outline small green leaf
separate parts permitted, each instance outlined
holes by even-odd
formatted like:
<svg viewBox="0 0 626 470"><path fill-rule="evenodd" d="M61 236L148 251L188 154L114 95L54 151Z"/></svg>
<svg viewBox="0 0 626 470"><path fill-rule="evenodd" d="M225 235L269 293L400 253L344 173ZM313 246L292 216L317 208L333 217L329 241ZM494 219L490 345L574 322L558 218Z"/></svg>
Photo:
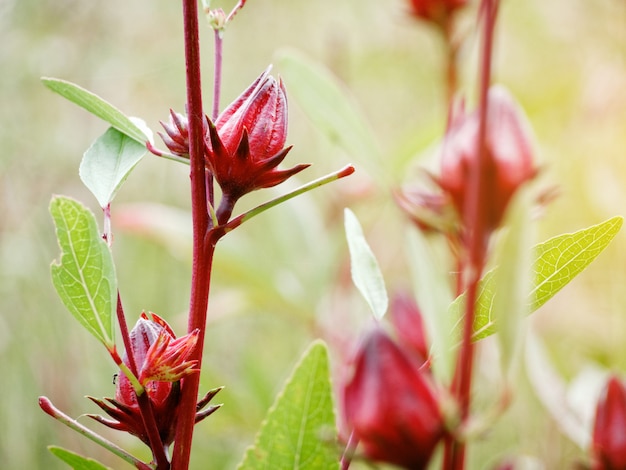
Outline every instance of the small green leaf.
<svg viewBox="0 0 626 470"><path fill-rule="evenodd" d="M534 255L533 266L534 277L533 288L528 297L529 307L528 313L532 313L545 303L595 260L598 255L606 248L619 231L623 223L623 217L613 217L607 221L573 233L559 235L535 246L533 250ZM496 322L492 315L495 292L494 281L494 269L486 274L480 282L474 326L473 340L477 341L496 332L497 328ZM454 335L459 335L465 294L462 294L449 306L454 317L459 319L454 330Z"/></svg>
<svg viewBox="0 0 626 470"><path fill-rule="evenodd" d="M254 446L247 450L238 470L277 469L312 470L325 469L339 469L339 461L336 448L337 434L330 381L327 349L323 342L315 341L305 353L272 406L256 438Z"/></svg>
<svg viewBox="0 0 626 470"><path fill-rule="evenodd" d="M95 94L71 82L55 78L42 77L42 80L45 86L91 113L107 122L116 129L140 143L143 144L150 138L145 131L117 108Z"/></svg>
<svg viewBox="0 0 626 470"><path fill-rule="evenodd" d="M374 175L378 177L386 174L378 144L370 126L352 96L346 88L328 69L297 52L292 50L284 50L279 54L278 65L288 88L289 94L293 97L316 128L352 157L357 159Z"/></svg>
<svg viewBox="0 0 626 470"><path fill-rule="evenodd" d="M55 223L58 242L62 252L60 262L53 262L51 266L52 280L58 294L65 305L79 322L108 348L114 347L114 315L117 299L117 285L114 264L110 250L100 236L94 215L89 210L73 199L57 196L51 200L50 211Z"/></svg>
<svg viewBox="0 0 626 470"><path fill-rule="evenodd" d="M111 470L110 468L91 458L88 458L63 448L55 446L49 446L48 449L51 453L66 463L75 470Z"/></svg>
<svg viewBox="0 0 626 470"><path fill-rule="evenodd" d="M359 222L353 212L346 208L344 212L345 220L345 229L351 260L351 274L354 283L367 302L376 318L381 319L387 311L388 305L388 297L383 277L380 271L377 261L364 236Z"/></svg>
<svg viewBox="0 0 626 470"><path fill-rule="evenodd" d="M82 181L94 195L103 209L112 201L122 184L136 165L146 153L146 146L111 127L103 135L99 137L85 153L80 166L79 173Z"/></svg>

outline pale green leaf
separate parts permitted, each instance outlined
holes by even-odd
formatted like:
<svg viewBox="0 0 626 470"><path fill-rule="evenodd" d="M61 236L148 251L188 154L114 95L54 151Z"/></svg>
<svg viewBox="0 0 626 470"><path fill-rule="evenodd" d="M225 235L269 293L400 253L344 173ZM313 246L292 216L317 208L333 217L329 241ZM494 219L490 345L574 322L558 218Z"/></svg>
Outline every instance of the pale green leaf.
<svg viewBox="0 0 626 470"><path fill-rule="evenodd" d="M387 311L388 305L388 297L383 277L380 271L378 263L364 236L360 223L352 211L346 208L344 212L345 220L345 229L350 255L352 280L367 302L376 318L381 319Z"/></svg>
<svg viewBox="0 0 626 470"><path fill-rule="evenodd" d="M91 458L88 458L63 448L56 446L49 446L48 448L51 453L69 465L73 470L110 470L110 468Z"/></svg>
<svg viewBox="0 0 626 470"><path fill-rule="evenodd" d="M331 141L343 149L346 153L360 162L374 175L379 178L387 175L378 145L371 128L349 91L323 64L315 62L294 50L282 50L277 61L289 94L299 105L315 127Z"/></svg>
<svg viewBox="0 0 626 470"><path fill-rule="evenodd" d="M407 233L409 260L412 276L415 296L423 317L428 334L432 355L438 359L433 362L433 370L437 377L444 383L449 383L452 376L454 362L453 339L450 333L454 319L448 310L452 297L449 286L449 274L445 269L446 263L436 257L438 253L433 244L438 240L431 240L430 245L423 233L412 226Z"/></svg>
<svg viewBox="0 0 626 470"><path fill-rule="evenodd" d="M91 333L108 347L114 346L114 316L117 300L117 285L114 265L111 252L99 233L94 215L89 210L73 199L57 196L51 200L50 211L55 223L58 242L61 249L61 259L52 263L51 270L53 283L62 301L75 318Z"/></svg>
<svg viewBox="0 0 626 470"><path fill-rule="evenodd" d="M144 144L151 136L146 135L146 131L139 126L117 108L95 94L71 82L55 78L42 77L42 81L49 89L55 92L100 118L108 123L119 131L140 143Z"/></svg>
<svg viewBox="0 0 626 470"><path fill-rule="evenodd" d="M135 166L146 153L146 146L111 127L91 145L84 155L80 166L79 173L82 181L94 195L103 209L112 201L120 187Z"/></svg>
<svg viewBox="0 0 626 470"><path fill-rule="evenodd" d="M526 298L531 288L531 259L532 229L533 225L530 214L531 204L531 192L529 188L522 188L515 196L509 205L504 225L506 228L501 239L496 252L496 259L498 263L498 268L494 273L494 285L496 294L494 298L492 316L499 329L498 339L500 346L500 356L503 374L507 375L511 378L515 377L520 356L519 352L521 347L524 331L522 321L529 312L529 307Z"/></svg>
<svg viewBox="0 0 626 470"><path fill-rule="evenodd" d="M248 449L238 470L256 470L260 469L273 470L327 470L339 468L339 459L336 447L337 434L330 381L327 349L323 342L316 340L305 353L272 406L256 438L254 446Z"/></svg>
<svg viewBox="0 0 626 470"><path fill-rule="evenodd" d="M527 298L530 314L536 310L551 298L575 277L594 261L599 254L606 248L619 231L623 223L623 217L614 217L606 221L573 233L559 235L535 246L533 250L533 287ZM498 327L492 314L495 289L493 279L495 269L483 276L480 284L474 326L473 340L477 341L496 332ZM461 294L451 305L450 308L453 316L459 319L454 330L454 335L460 335L461 323L465 294Z"/></svg>

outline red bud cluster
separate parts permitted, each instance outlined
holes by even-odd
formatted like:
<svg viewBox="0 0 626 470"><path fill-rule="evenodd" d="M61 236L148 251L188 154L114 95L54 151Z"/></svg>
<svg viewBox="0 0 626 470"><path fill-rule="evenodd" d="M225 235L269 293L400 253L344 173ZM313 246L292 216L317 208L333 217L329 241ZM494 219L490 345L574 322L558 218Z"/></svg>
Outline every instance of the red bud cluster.
<svg viewBox="0 0 626 470"><path fill-rule="evenodd" d="M608 381L602 393L597 405L593 434L592 450L595 460L593 470L626 470L626 384L618 378L613 376Z"/></svg>

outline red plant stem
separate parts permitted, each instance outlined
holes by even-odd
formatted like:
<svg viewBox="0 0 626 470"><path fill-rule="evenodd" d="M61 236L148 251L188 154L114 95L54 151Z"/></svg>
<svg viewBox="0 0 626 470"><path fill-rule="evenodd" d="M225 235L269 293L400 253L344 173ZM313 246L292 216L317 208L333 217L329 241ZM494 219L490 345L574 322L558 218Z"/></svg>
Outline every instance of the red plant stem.
<svg viewBox="0 0 626 470"><path fill-rule="evenodd" d="M340 470L348 470L350 466L356 447L358 446L359 440L355 435L354 431L352 431L349 437L340 461Z"/></svg>
<svg viewBox="0 0 626 470"><path fill-rule="evenodd" d="M193 253L191 287L188 327L188 332L199 329L198 344L191 359L196 361L200 370L204 341L211 267L214 247L211 243L206 246L205 241L209 227L209 220L206 201L207 193L204 158L204 115L202 103L198 11L197 0L183 0L184 39L185 47L187 100L189 120L190 170L193 232ZM194 374L182 380L182 391L172 464L172 470L187 470L189 466L200 374Z"/></svg>
<svg viewBox="0 0 626 470"><path fill-rule="evenodd" d="M442 26L446 50L446 97L450 117L452 114L453 101L458 87L458 69L457 65L458 45L453 36L453 27L454 23L453 19L454 15L447 15L445 22Z"/></svg>
<svg viewBox="0 0 626 470"><path fill-rule="evenodd" d="M484 25L479 84L479 125L477 141L477 158L471 169L468 197L464 215L464 225L467 229L468 243L468 261L462 273L468 283L462 342L453 381L453 393L459 403L462 421L469 417L474 351L472 337L478 286L484 268L489 231L485 224L484 212L489 195L484 189L484 173L487 157L485 145L487 128L488 91L491 79L491 69L493 50L493 35L499 0L483 0L481 4ZM454 441L451 445L446 446L446 454L444 458L444 468L455 470L465 469L465 442Z"/></svg>
<svg viewBox="0 0 626 470"><path fill-rule="evenodd" d="M168 470L170 466L154 415L153 409L147 393L145 392L137 397L137 401L153 455L154 460L157 465L157 470ZM118 322L123 340L129 367L132 373L138 378L139 373L131 344L130 336L120 296L118 291L117 300L117 306L116 310Z"/></svg>

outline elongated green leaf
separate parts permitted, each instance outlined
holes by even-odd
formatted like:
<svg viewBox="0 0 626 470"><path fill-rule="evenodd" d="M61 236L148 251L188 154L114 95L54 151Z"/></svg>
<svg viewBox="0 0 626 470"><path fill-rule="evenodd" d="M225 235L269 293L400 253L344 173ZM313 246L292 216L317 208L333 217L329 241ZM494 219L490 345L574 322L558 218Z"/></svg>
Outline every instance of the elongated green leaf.
<svg viewBox="0 0 626 470"><path fill-rule="evenodd" d="M323 342L316 340L305 353L270 410L256 438L254 446L248 449L238 470L274 469L313 470L339 469L339 459L335 447L336 429L330 382L327 349Z"/></svg>
<svg viewBox="0 0 626 470"><path fill-rule="evenodd" d="M111 469L91 458L88 458L63 448L55 446L49 446L48 448L51 453L66 463L75 470L109 470Z"/></svg>
<svg viewBox="0 0 626 470"><path fill-rule="evenodd" d="M604 222L576 232L557 236L535 246L533 250L533 269L534 277L533 288L528 297L529 307L529 313L533 312L550 299L568 283L585 269L609 244L622 227L623 217L614 217ZM495 291L493 278L494 269L484 276L481 282L477 304L473 339L476 341L495 333L498 327L492 314ZM453 315L459 319L453 333L459 335L461 313L463 309L465 295L461 294L450 306Z"/></svg>
<svg viewBox="0 0 626 470"><path fill-rule="evenodd" d="M91 333L110 349L114 344L114 329L113 324L117 295L117 284L112 256L109 249L99 233L94 215L77 201L65 197L57 196L51 200L50 211L55 223L58 242L62 252L60 262L52 262L51 269L53 283L62 301L75 318Z"/></svg>
<svg viewBox="0 0 626 470"><path fill-rule="evenodd" d="M144 144L149 138L145 131L117 108L95 94L71 82L55 78L42 77L42 81L49 89L55 92L107 122L116 129L140 143Z"/></svg>
<svg viewBox="0 0 626 470"><path fill-rule="evenodd" d="M359 222L353 212L346 208L344 212L345 220L345 229L351 260L351 274L354 283L365 299L373 312L375 318L380 319L384 316L388 307L388 297L383 278L376 259L367 242L364 236Z"/></svg>
<svg viewBox="0 0 626 470"><path fill-rule="evenodd" d="M112 201L120 187L135 166L146 153L146 147L112 127L99 137L85 153L80 166L79 173L82 181L94 195L103 209Z"/></svg>
<svg viewBox="0 0 626 470"><path fill-rule="evenodd" d="M315 127L352 157L359 160L371 173L379 178L386 175L385 166L383 165L378 143L375 138L370 126L347 89L328 69L297 52L292 50L282 50L278 58L278 65L290 94L300 106Z"/></svg>

